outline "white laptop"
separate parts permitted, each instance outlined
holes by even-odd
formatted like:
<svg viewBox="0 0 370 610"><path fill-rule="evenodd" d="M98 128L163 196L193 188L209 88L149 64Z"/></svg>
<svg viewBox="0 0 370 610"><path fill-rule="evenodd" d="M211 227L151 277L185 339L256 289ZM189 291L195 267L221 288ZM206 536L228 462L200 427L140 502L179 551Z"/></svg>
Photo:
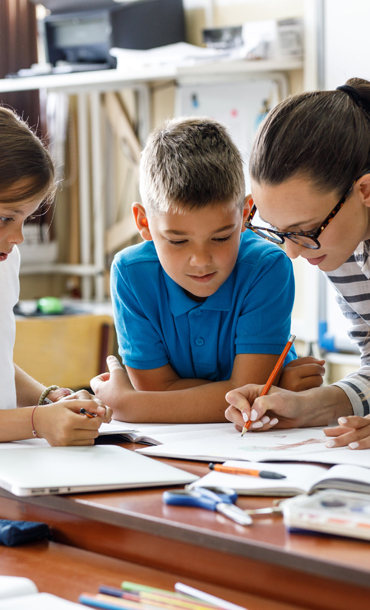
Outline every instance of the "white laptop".
<svg viewBox="0 0 370 610"><path fill-rule="evenodd" d="M176 485L184 485L195 481L198 477L182 470L115 445L104 445L68 447L30 447L4 448L0 447L0 486L18 496L33 496L55 494L63 494L118 489Z"/></svg>

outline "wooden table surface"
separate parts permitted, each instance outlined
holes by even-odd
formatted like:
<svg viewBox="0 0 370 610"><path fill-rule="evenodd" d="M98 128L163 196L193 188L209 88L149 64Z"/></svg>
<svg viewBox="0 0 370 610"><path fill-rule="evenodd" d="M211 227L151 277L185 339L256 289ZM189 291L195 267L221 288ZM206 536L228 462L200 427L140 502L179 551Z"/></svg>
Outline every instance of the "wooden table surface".
<svg viewBox="0 0 370 610"><path fill-rule="evenodd" d="M163 489L146 489L20 499L0 489L0 517L5 518L45 521L52 527L54 540L77 548L174 574L182 579L196 579L211 586L215 584L240 593L307 608L341 610L370 608L370 547L368 542L335 537L287 533L281 517L255 517L251 527L240 526L219 514L201 509L167 506L162 503ZM243 508L253 508L271 505L272 498L240 497L237 504ZM206 474L206 464L174 460L164 461L199 475Z"/></svg>
<svg viewBox="0 0 370 610"><path fill-rule="evenodd" d="M166 572L116 559L53 542L40 542L12 548L0 547L0 571L1 575L21 576L29 578L34 581L40 592L52 593L70 601L77 602L79 596L83 593L97 594L99 585L105 585L119 588L124 579L133 582L174 591L174 584L180 580L176 575ZM205 583L200 580L188 578L180 581L251 610L302 610L302 607L278 602L261 597L233 590L213 584Z"/></svg>

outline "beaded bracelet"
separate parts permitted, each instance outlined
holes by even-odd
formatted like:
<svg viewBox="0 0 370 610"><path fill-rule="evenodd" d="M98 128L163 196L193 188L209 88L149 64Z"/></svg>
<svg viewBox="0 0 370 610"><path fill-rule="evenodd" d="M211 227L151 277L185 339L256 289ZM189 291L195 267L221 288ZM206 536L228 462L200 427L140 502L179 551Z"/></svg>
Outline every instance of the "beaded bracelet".
<svg viewBox="0 0 370 610"><path fill-rule="evenodd" d="M38 405L41 405L48 404L51 402L47 397L50 392L60 389L59 386L55 385L51 385L43 391L39 398ZM46 403L46 399L45 401L46 398L48 402Z"/></svg>
<svg viewBox="0 0 370 610"><path fill-rule="evenodd" d="M31 418L32 434L35 438L40 438L37 433L34 427L34 413L36 409L37 409L39 405L36 405L33 409L31 414Z"/></svg>

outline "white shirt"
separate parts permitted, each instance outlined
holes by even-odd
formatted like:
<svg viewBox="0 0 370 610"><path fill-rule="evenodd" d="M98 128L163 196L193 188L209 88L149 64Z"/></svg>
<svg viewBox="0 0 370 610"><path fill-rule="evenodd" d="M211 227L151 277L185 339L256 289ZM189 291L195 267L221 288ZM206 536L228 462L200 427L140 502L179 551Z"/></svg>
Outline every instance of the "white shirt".
<svg viewBox="0 0 370 610"><path fill-rule="evenodd" d="M0 409L7 409L16 408L17 404L15 381L15 374L13 360L13 353L15 337L15 320L13 312L13 308L19 299L19 280L20 254L18 248L15 246L6 261L0 262L0 371Z"/></svg>
<svg viewBox="0 0 370 610"><path fill-rule="evenodd" d="M351 327L348 333L351 340L358 344L361 354L361 368L333 385L341 387L347 395L352 405L354 414L362 416L370 414L370 241L365 241L360 243L353 255L337 270L329 272L327 276L334 286L338 294L336 299L340 306L345 317L351 321Z"/></svg>

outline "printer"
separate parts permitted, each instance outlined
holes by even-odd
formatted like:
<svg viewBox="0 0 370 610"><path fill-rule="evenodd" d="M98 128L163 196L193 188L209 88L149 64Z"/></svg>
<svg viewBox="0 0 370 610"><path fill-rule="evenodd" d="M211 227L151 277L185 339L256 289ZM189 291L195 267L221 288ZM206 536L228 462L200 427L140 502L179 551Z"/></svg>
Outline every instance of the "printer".
<svg viewBox="0 0 370 610"><path fill-rule="evenodd" d="M147 49L183 41L185 40L183 0L136 0L132 1L112 0L54 0L41 0L43 6L51 12L43 21L45 46L47 61L54 66L58 63L67 63L75 66L102 69L116 66L116 59L109 54L109 50L113 47L132 49ZM39 4L40 0L32 0L35 4Z"/></svg>

